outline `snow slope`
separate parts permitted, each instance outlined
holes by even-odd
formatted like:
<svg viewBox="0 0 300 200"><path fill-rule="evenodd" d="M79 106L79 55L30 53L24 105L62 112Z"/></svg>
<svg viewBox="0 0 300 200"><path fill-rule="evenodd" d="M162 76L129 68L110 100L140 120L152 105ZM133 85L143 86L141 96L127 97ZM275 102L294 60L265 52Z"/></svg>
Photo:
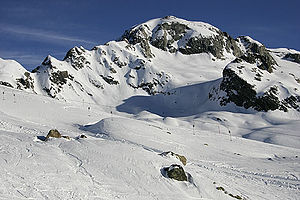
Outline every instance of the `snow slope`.
<svg viewBox="0 0 300 200"><path fill-rule="evenodd" d="M299 52L287 49L267 49L260 43L248 37L243 36L234 40L226 33L211 25L200 22L191 22L170 16L164 18L151 20L127 30L118 41L112 41L89 50L79 47L72 48L61 61L49 55L34 71L30 72L14 61L0 59L0 166L2 170L0 192L0 199L186 199L300 199L300 138L299 85ZM180 164L190 176L188 181L180 182L167 177L163 169L173 164ZM64 135L70 136L70 140L63 138L51 138L45 142L45 137L50 129L57 129ZM168 150L188 158L185 167L176 157L159 155ZM276 92L269 92L273 86L277 88ZM88 138L80 138L83 133ZM233 86L230 80L237 81Z"/></svg>
<svg viewBox="0 0 300 200"><path fill-rule="evenodd" d="M4 99L0 101L1 114L0 119L1 144L0 155L1 175L0 198L5 199L145 199L233 199L229 194L238 195L245 199L297 199L300 193L299 148L286 147L245 139L236 135L236 131L232 129L232 136L228 134L229 122L225 121L218 126L211 120L224 120L225 115L230 120L242 118L233 116L231 118L227 112L212 112L205 116L195 116L191 118L182 118L162 117L145 111L136 115L130 115L118 112L111 107L107 107L78 103L69 103L42 96L30 94L22 91L0 87L1 91L5 91ZM163 157L158 154L167 151L172 151L185 156L188 164L183 168L192 176L192 182L181 182L164 177L160 170L175 163L181 164L179 160L169 157ZM53 138L46 142L40 140L51 128L56 128L64 135L70 136L71 140ZM298 131L298 123L288 120L284 123L283 118L276 118L271 123L280 121L282 128L287 123L290 130ZM248 124L244 127L255 129L267 121ZM278 138L282 141L294 139L288 134ZM86 134L87 138L77 138L82 134ZM223 187L227 194L221 190L216 187ZM252 116L255 121L258 117Z"/></svg>

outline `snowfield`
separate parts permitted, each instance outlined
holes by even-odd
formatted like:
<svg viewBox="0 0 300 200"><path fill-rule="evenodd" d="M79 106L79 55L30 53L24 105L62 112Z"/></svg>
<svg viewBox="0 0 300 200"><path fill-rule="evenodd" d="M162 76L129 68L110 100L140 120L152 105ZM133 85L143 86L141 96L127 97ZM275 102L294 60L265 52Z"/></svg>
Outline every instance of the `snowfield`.
<svg viewBox="0 0 300 200"><path fill-rule="evenodd" d="M300 160L299 133L299 121L276 117L277 113L270 113L257 115L221 112L213 112L191 117L163 117L144 111L136 115L118 112L114 108L73 102L65 102L4 87L0 87L2 96L0 102L1 113L0 118L0 166L2 170L0 192L0 199L187 199L234 199L229 194L246 199L299 199L300 191ZM171 157L164 157L158 154L169 150L187 157L187 165L182 167L192 176L192 182L181 182L167 178L163 174L161 170L175 163L183 165L179 160ZM71 140L60 138L51 138L46 142L39 139L46 135L51 128L56 128L64 135L70 136ZM251 140L245 138L260 140L260 135L269 133L269 140L263 142ZM244 124L244 129L230 126L233 124L239 125ZM273 114L268 121L263 119ZM88 138L77 138L82 134ZM251 115L253 119L245 121ZM281 145L268 144L270 143L280 143ZM230 128L231 134L227 133Z"/></svg>

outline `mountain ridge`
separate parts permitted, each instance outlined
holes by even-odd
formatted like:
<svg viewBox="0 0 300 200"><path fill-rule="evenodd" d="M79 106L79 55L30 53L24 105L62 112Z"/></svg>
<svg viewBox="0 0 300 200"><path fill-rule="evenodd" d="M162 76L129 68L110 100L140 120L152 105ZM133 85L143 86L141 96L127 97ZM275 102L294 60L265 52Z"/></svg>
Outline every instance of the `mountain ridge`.
<svg viewBox="0 0 300 200"><path fill-rule="evenodd" d="M109 102L119 106L124 100L137 95L159 95L167 105L182 97L175 90L186 85L209 82L219 79L223 80L217 85L211 85L211 91L205 91L204 96L207 100L226 107L227 103L233 103L237 106L262 111L274 110L279 109L285 111L292 109L299 110L300 97L299 79L300 75L296 70L299 66L299 57L300 53L294 50L283 49L271 50L248 36L241 36L234 39L226 33L211 25L203 22L192 22L171 16L154 19L128 29L118 40L109 42L103 45L96 46L89 51L81 47L75 47L69 50L62 61L58 60L51 56L47 56L40 66L36 68L30 73L16 64L20 70L13 70L6 72L14 76L10 79L0 74L0 84L39 94L47 95L51 97L65 100L70 99L101 104ZM4 71L5 63L2 59L0 67ZM198 103L189 106L206 106ZM232 79L238 80L234 84L230 84ZM278 74L279 67L283 75ZM246 87L248 90L240 91Z"/></svg>

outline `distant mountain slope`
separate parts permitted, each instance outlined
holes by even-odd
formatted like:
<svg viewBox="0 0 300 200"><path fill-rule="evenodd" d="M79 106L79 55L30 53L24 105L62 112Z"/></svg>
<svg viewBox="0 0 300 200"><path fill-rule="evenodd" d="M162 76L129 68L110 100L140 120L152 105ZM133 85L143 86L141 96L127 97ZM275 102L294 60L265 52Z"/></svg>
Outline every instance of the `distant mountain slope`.
<svg viewBox="0 0 300 200"><path fill-rule="evenodd" d="M124 100L137 95L158 95L162 104L173 109L179 108L177 102L183 102L185 110L195 110L195 106L202 110L209 105L218 108L218 104L226 107L229 103L233 103L237 106L262 111L274 110L278 109L284 111L291 109L299 110L300 94L300 75L299 52L293 50L283 49L270 50L257 41L245 36L234 39L226 33L207 23L186 21L172 16L154 19L131 28L124 33L118 41L111 41L104 45L97 46L90 50L86 50L82 47L75 47L69 50L62 61L49 56L35 69L31 73L26 71L21 65L13 61L0 60L0 84L60 99L90 102L99 104L118 105ZM181 95L187 93L195 93L197 97L193 97L193 103ZM196 85L191 89L185 90L187 85Z"/></svg>
<svg viewBox="0 0 300 200"><path fill-rule="evenodd" d="M299 93L300 87L299 71L300 65L296 63L290 62L285 58L294 51L282 50L267 50L263 45L258 43L247 37L242 37L242 43L245 44L245 51L244 55L236 59L227 65L223 71L223 78L219 86L215 87L210 94L211 99L219 101L222 106L232 102L239 106L247 108L251 107L256 110L261 111L275 110L277 109L285 111L292 108L299 111L300 99ZM295 55L300 55L296 53Z"/></svg>

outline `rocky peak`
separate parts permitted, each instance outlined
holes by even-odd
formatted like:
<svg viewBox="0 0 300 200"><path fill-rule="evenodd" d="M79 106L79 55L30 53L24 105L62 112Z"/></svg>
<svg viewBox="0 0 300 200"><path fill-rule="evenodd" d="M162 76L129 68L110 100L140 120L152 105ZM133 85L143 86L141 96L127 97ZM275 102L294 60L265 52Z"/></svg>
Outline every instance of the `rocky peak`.
<svg viewBox="0 0 300 200"><path fill-rule="evenodd" d="M134 45L141 42L145 40L149 40L151 33L150 29L147 24L143 24L138 26L131 28L133 29L126 30L121 39L125 40L126 39L129 43Z"/></svg>
<svg viewBox="0 0 300 200"><path fill-rule="evenodd" d="M211 25L203 22L192 22L177 18L173 16L169 16L159 19L155 19L134 27L132 29L125 31L120 40L124 40L133 45L140 44L146 57L149 58L153 57L150 46L152 46L171 53L180 52L187 55L205 53L209 53L219 59L224 58L226 53L239 57L242 53L235 40L226 33Z"/></svg>
<svg viewBox="0 0 300 200"><path fill-rule="evenodd" d="M144 56L147 58L152 58L153 56L152 52L151 51L149 42L151 33L150 29L147 24L143 24L138 26L137 26L129 30L126 30L122 37L121 36L121 40L127 41L130 44L134 45L139 44L141 48L143 51Z"/></svg>
<svg viewBox="0 0 300 200"><path fill-rule="evenodd" d="M71 59L73 58L81 55L85 52L87 51L81 46L80 47L74 46L76 47L71 48L67 53L63 60Z"/></svg>
<svg viewBox="0 0 300 200"><path fill-rule="evenodd" d="M270 73L272 73L274 68L277 64L276 62L264 45L254 40L248 36L241 36L236 39L243 45L242 49L244 49L244 53L240 58L247 62L252 64L256 64L260 69L268 71Z"/></svg>
<svg viewBox="0 0 300 200"><path fill-rule="evenodd" d="M85 55L86 51L82 46L79 47L75 46L75 47L69 50L63 60L67 62L71 63L72 67L77 70L82 69L86 65L90 64L89 61L86 60L87 55Z"/></svg>
<svg viewBox="0 0 300 200"><path fill-rule="evenodd" d="M252 108L259 111L264 111L280 109L285 111L289 108L299 109L300 103L299 91L300 75L296 69L299 62L299 52L287 50L276 50L280 53L269 50L262 44L247 36L243 36L233 39L230 35L207 23L188 21L171 16L158 19L154 19L126 30L119 41L111 41L103 45L96 46L91 50L87 50L82 47L75 47L69 50L62 61L48 55L40 66L35 69L30 73L25 70L16 70L12 74L18 73L16 77L0 75L0 84L7 86L49 95L54 98L83 100L100 102L105 98L118 101L128 98L133 95L142 94L155 95L159 94L176 98L176 88L184 86L189 82L197 82L210 81L220 78L219 74L223 69L223 77L218 85L213 85L209 95L210 100L217 100L223 106L232 103L245 108ZM284 67L285 62L294 67L290 71L286 71ZM205 66L214 68L209 73L218 75L207 75ZM193 63L186 62L192 53ZM199 76L193 76L196 72ZM279 77L285 77L281 81Z"/></svg>
<svg viewBox="0 0 300 200"><path fill-rule="evenodd" d="M153 31L153 33L151 39L151 44L156 47L165 51L168 51L172 53L176 52L177 50L173 43L179 40L183 37L186 32L186 31L190 29L187 25L179 23L180 22L175 22L167 23L169 22L165 22L161 24L160 25L159 23ZM174 19L176 18L171 18Z"/></svg>

